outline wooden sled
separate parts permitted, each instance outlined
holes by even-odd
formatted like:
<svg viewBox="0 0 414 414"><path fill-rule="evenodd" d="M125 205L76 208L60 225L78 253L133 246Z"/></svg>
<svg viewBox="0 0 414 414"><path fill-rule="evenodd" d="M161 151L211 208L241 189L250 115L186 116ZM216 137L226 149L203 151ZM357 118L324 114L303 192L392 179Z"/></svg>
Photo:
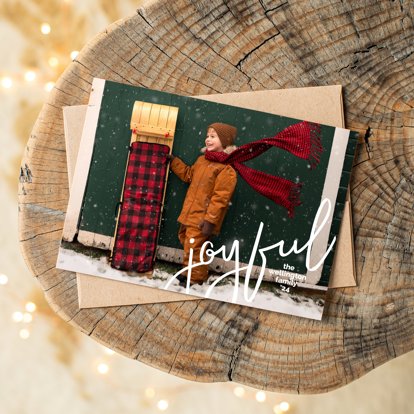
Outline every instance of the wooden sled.
<svg viewBox="0 0 414 414"><path fill-rule="evenodd" d="M117 269L142 274L151 275L155 258L155 254L159 235L160 223L164 202L169 166L168 155L171 154L173 143L178 113L177 107L135 101L130 126L132 132L130 149L127 162L120 206L118 210L114 241L111 250L111 266Z"/></svg>

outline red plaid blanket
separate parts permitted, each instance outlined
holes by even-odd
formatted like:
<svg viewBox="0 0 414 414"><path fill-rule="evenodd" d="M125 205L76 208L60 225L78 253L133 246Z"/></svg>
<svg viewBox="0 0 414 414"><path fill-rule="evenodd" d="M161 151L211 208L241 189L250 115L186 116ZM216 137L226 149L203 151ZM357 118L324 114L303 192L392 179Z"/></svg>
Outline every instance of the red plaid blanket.
<svg viewBox="0 0 414 414"><path fill-rule="evenodd" d="M153 143L133 142L131 146L125 181L123 196L112 257L111 266L117 269L138 272L144 272L152 270L155 255L161 210L167 167L167 155L169 151L169 146Z"/></svg>

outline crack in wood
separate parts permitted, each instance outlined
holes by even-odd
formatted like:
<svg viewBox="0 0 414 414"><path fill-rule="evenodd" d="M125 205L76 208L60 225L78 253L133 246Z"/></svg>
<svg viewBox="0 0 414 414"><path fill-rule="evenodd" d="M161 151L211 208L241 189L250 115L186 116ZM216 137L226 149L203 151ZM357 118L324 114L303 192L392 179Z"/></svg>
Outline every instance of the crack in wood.
<svg viewBox="0 0 414 414"><path fill-rule="evenodd" d="M107 316L108 312L107 310L104 310L101 308L104 313L105 314L101 317L95 322L91 331L86 333L88 336L92 336L95 330L98 326L99 323Z"/></svg>
<svg viewBox="0 0 414 414"><path fill-rule="evenodd" d="M169 374L173 370L177 357L183 345L179 345L179 346L173 358L173 360L169 369L168 372ZM198 310L199 301L197 301L196 305L191 313L188 318L189 322L190 321L195 312ZM185 329L181 330L180 334L177 340L176 339L176 343L181 343L181 339L184 333L184 330ZM173 314L171 316L179 309L181 309L181 307L185 305L185 302L182 302L181 306L174 310Z"/></svg>
<svg viewBox="0 0 414 414"><path fill-rule="evenodd" d="M56 230L51 230L41 233L36 234L31 237L30 237L26 239L21 239L19 240L21 243L30 241L40 236L46 235L48 234L52 234L58 232L62 232L62 228L60 228Z"/></svg>
<svg viewBox="0 0 414 414"><path fill-rule="evenodd" d="M153 316L146 326L142 329L142 333L141 334L135 342L134 347L133 345L132 349L136 349L143 336L144 336L149 328L153 322L157 320L158 315L162 312L163 309L160 306L160 308L156 314L157 315ZM140 356L141 350L132 358L136 359ZM155 306L153 305L151 308L152 308Z"/></svg>
<svg viewBox="0 0 414 414"><path fill-rule="evenodd" d="M272 8L268 9L264 3L263 0L259 0L259 1L261 5L264 10L265 14L267 15L267 14L282 8L287 5L289 4L289 2L288 0L283 2L280 4Z"/></svg>
<svg viewBox="0 0 414 414"><path fill-rule="evenodd" d="M236 68L240 70L241 68L242 63L247 59L248 59L250 55L256 51L268 42L280 34L280 32L278 32L266 39L261 43L246 54L235 66Z"/></svg>
<svg viewBox="0 0 414 414"><path fill-rule="evenodd" d="M32 173L30 169L26 163L22 166L20 168L19 182L22 183L32 183Z"/></svg>
<svg viewBox="0 0 414 414"><path fill-rule="evenodd" d="M233 381L233 377L235 368L238 361L241 350L242 347L251 334L252 334L259 329L260 323L258 320L258 315L253 325L248 328L244 333L242 338L239 343L234 349L230 357L229 368L227 374L229 381Z"/></svg>
<svg viewBox="0 0 414 414"><path fill-rule="evenodd" d="M137 13L144 21L149 27L153 28L153 27L147 18L144 16L145 10L144 8L139 8L137 11Z"/></svg>

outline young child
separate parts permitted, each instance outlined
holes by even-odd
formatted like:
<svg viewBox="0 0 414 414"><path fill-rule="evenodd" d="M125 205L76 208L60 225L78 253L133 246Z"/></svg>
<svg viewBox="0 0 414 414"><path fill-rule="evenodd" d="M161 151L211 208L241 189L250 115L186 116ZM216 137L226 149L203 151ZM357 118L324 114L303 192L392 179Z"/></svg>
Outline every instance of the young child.
<svg viewBox="0 0 414 414"><path fill-rule="evenodd" d="M200 263L200 250L204 242L208 240L210 236L219 234L231 198L235 189L237 178L236 171L229 165L208 160L202 154L191 167L187 165L177 157L171 156L171 170L183 181L190 184L186 195L181 213L178 219L180 226L178 237L183 247L184 252L183 263L184 268L188 265L190 249L193 248L193 263ZM205 141L205 147L200 151L204 153L209 151L230 153L236 149L234 143L238 130L233 126L222 123L213 123L207 129L207 135ZM203 284L208 278L208 265L203 265L192 269L190 284ZM187 274L182 274L177 277L181 286L186 286ZM190 239L194 239L194 243L190 243Z"/></svg>

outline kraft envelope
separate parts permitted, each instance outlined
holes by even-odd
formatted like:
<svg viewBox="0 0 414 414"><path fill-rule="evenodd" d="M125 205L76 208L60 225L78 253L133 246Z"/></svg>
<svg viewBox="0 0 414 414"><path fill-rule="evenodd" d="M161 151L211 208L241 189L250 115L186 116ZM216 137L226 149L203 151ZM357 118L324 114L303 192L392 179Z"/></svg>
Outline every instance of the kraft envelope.
<svg viewBox="0 0 414 414"><path fill-rule="evenodd" d="M312 121L334 126L344 127L342 92L342 86L329 86L325 87L300 88L281 90L234 93L199 96L197 98L285 116ZM192 296L140 286L78 273L77 279L79 302L79 307L84 308L126 305L201 299ZM329 287L334 288L350 286L356 286L351 214L349 196L345 206L344 215L338 238L338 247L335 257ZM69 183L71 185L75 161L77 156L87 105L64 107L64 124L66 141Z"/></svg>

